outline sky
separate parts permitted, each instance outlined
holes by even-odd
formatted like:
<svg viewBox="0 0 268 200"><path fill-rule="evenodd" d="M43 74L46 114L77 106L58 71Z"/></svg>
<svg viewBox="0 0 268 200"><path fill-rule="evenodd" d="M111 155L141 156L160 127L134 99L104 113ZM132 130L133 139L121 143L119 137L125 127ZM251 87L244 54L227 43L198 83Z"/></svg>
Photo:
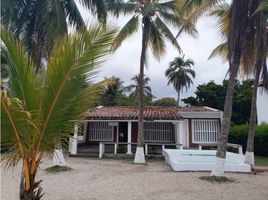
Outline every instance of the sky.
<svg viewBox="0 0 268 200"><path fill-rule="evenodd" d="M193 80L193 84L189 90L181 92L181 98L185 98L194 95L194 92L199 84L203 84L213 80L217 83L221 83L225 77L228 68L228 64L223 62L221 58L214 58L208 61L208 58L212 50L222 41L217 27L217 20L210 17L204 16L197 22L197 29L199 33L198 38L194 38L188 35L183 34L178 38L178 42L181 47L186 58L191 58L195 63L192 69L196 71L196 78ZM123 81L125 86L131 83L131 78L139 72L139 63L141 47L141 29L131 37L124 41L115 53L109 56L106 61L101 67L98 79L114 76L118 77ZM167 79L164 74L170 63L176 56L182 56L167 40L166 54L160 61L156 60L149 52L149 63L145 71L145 73L150 79L149 85L151 86L153 95L158 99L164 97L172 97L176 98L177 94L171 85L167 86ZM130 18L132 16L123 16L118 19L108 19L108 21L112 26L116 26L120 29ZM79 5L79 9L85 21L90 22L94 19L87 10L86 10ZM175 29L171 29L175 36L177 32Z"/></svg>

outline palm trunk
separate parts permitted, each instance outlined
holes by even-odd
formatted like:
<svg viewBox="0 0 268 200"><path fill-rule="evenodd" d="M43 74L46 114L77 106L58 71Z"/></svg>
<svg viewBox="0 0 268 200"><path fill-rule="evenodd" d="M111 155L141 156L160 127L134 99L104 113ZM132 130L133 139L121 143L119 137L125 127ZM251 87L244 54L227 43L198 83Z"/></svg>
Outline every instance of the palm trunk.
<svg viewBox="0 0 268 200"><path fill-rule="evenodd" d="M42 180L35 182L35 180L36 172L30 173L29 171L30 177L30 185L29 189L26 189L25 184L25 172L23 171L22 173L20 187L20 192L19 196L20 200L39 200L41 199L43 195L42 192L42 188L40 186L40 182L41 184Z"/></svg>
<svg viewBox="0 0 268 200"><path fill-rule="evenodd" d="M179 106L180 100L180 91L178 91L177 98L177 106Z"/></svg>
<svg viewBox="0 0 268 200"><path fill-rule="evenodd" d="M139 97L138 102L139 100L139 107L138 126L138 132L137 147L135 155L134 163L138 163L141 164L145 163L145 159L143 145L143 137L144 117L144 90L143 92L144 84L144 66L146 54L148 36L149 28L149 18L145 16L142 20L143 20L142 39L142 47L140 61L140 69L139 88L138 93Z"/></svg>
<svg viewBox="0 0 268 200"><path fill-rule="evenodd" d="M230 75L228 83L227 91L225 99L224 111L223 116L219 141L217 152L216 156L215 165L212 171L212 176L223 176L224 174L224 165L226 154L227 148L228 136L231 119L232 110L233 96L236 78L237 77L240 61L241 54L241 50L239 49L238 48L234 54L234 58L233 61L230 65L230 72L229 70Z"/></svg>
<svg viewBox="0 0 268 200"><path fill-rule="evenodd" d="M247 143L247 147L245 157L245 163L248 164L253 165L255 164L254 159L254 139L256 127L256 122L257 110L256 106L257 94L258 85L259 81L260 71L261 68L259 64L256 69L256 74L254 82L254 84L252 92L251 108L250 119L250 124L248 138Z"/></svg>

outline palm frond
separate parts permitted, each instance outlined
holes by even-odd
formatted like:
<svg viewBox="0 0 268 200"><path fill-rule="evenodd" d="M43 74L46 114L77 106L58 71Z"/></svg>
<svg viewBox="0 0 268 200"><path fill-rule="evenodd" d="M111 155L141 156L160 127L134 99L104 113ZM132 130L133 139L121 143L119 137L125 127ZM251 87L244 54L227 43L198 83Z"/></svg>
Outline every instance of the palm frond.
<svg viewBox="0 0 268 200"><path fill-rule="evenodd" d="M24 104L26 110L31 111L37 110L39 108L39 104L40 92L39 94L40 84L39 75L35 74L33 65L31 61L28 57L23 47L19 41L16 38L15 40L13 35L7 31L1 28L1 39L6 49L7 58L8 64L10 68L10 87L9 89L12 96L21 100Z"/></svg>
<svg viewBox="0 0 268 200"><path fill-rule="evenodd" d="M88 92L84 89L90 79L95 72L93 68L99 65L103 62L105 56L109 52L112 41L116 33L115 29L106 28L106 33L100 24L99 26L92 26L89 32L79 35L79 33L73 37L64 39L52 53L51 58L48 64L48 69L46 72L46 79L44 85L44 91L42 95L41 110L41 121L45 121L42 127L41 136L38 142L38 151L42 143L42 148L50 148L45 144L51 144L50 140L69 133L72 127L70 120L78 119L84 111L85 112L91 104L90 100L92 93ZM63 124L60 133L58 128L59 124Z"/></svg>
<svg viewBox="0 0 268 200"><path fill-rule="evenodd" d="M228 61L228 44L229 43L225 42L219 45L213 50L208 58L209 59L211 59L217 56L220 56L223 60L224 61Z"/></svg>
<svg viewBox="0 0 268 200"><path fill-rule="evenodd" d="M67 0L66 2L65 0L64 8L65 8L68 19L71 25L77 25L75 26L79 29L80 28L85 28L86 26L82 17L79 10L78 9L76 3L75 4L74 0Z"/></svg>
<svg viewBox="0 0 268 200"><path fill-rule="evenodd" d="M176 9L180 16L182 16L184 19L187 18L183 23L176 37L178 37L183 31L191 26L192 27L203 14L210 9L216 4L217 4L217 0L216 1L214 0L190 0L188 1L184 0L182 1L178 1L177 6L176 4Z"/></svg>
<svg viewBox="0 0 268 200"><path fill-rule="evenodd" d="M151 47L152 52L156 59L160 60L161 57L165 54L166 50L166 45L165 45L163 36L159 31L154 23L154 22L151 21L150 24L149 32L149 36L148 40Z"/></svg>
<svg viewBox="0 0 268 200"><path fill-rule="evenodd" d="M156 26L164 35L171 43L172 45L178 49L178 50L180 54L182 50L179 45L176 39L173 35L172 33L163 21L157 16L155 20L155 24Z"/></svg>
<svg viewBox="0 0 268 200"><path fill-rule="evenodd" d="M112 51L114 51L120 46L122 42L133 34L138 30L139 24L139 19L138 15L134 15L125 25L120 31L116 37L115 38L112 47Z"/></svg>

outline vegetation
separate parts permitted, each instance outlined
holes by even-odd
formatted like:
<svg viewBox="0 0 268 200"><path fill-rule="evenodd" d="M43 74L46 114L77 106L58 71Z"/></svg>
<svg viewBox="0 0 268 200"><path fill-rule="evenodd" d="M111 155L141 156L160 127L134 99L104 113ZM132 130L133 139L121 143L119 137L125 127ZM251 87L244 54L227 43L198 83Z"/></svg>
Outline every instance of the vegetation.
<svg viewBox="0 0 268 200"><path fill-rule="evenodd" d="M18 38L20 38L23 42L27 52L35 63L36 71L45 67L44 64L43 59L48 59L56 41L68 33L68 26L71 26L77 30L85 29L86 27L85 23L77 6L76 1L72 0L56 0L52 1L48 0L35 0L37 1L27 0L23 1L19 0L13 0L11 1L3 1L1 5L1 24ZM82 5L88 9L93 15L97 14L99 21L104 22L105 24L107 15L106 6L116 6L117 2L106 0L91 1L85 0L81 0Z"/></svg>
<svg viewBox="0 0 268 200"><path fill-rule="evenodd" d="M166 97L162 98L153 102L152 103L153 106L176 106L177 101L176 100L176 99L169 97Z"/></svg>
<svg viewBox="0 0 268 200"><path fill-rule="evenodd" d="M178 93L177 100L177 104L179 107L180 98L180 94L183 90L184 89L187 91L193 83L192 78L195 78L195 71L190 68L194 65L194 64L193 60L190 59L184 60L184 55L183 57L179 57L175 58L171 63L170 61L169 67L166 71L165 74L168 79L168 85L171 84L172 84L174 88L177 92Z"/></svg>
<svg viewBox="0 0 268 200"><path fill-rule="evenodd" d="M258 166L263 166L268 167L268 157L255 156L255 165Z"/></svg>
<svg viewBox="0 0 268 200"><path fill-rule="evenodd" d="M268 124L261 124L256 127L256 132L254 140L254 153L259 156L268 156ZM231 143L241 144L243 147L244 151L246 150L248 134L249 129L249 125L232 125L230 128L229 136L228 141Z"/></svg>
<svg viewBox="0 0 268 200"><path fill-rule="evenodd" d="M114 41L113 49L116 50L120 46L122 42L137 31L140 23L142 24L142 35L140 63L140 68L139 72L140 76L139 83L139 88L143 88L139 90L139 106L138 129L137 150L135 156L134 162L145 162L144 156L144 152L140 154L138 153L138 149L143 151L143 132L143 124L144 118L143 114L144 106L144 92L142 91L144 87L144 66L146 62L146 58L148 47L151 47L152 52L155 57L159 59L165 54L166 48L164 38L168 39L174 47L181 51L180 47L176 39L168 28L167 23L174 26L175 28L180 26L184 19L174 14L175 5L176 1L155 1L149 0L147 1L129 1L126 3L121 3L121 13L126 14L132 13L134 15L121 30L116 37ZM185 29L191 34L195 34L196 30L193 25L189 24Z"/></svg>
<svg viewBox="0 0 268 200"><path fill-rule="evenodd" d="M227 183L234 182L234 180L226 177L224 176L201 176L200 179L204 181L206 181L212 183Z"/></svg>
<svg viewBox="0 0 268 200"><path fill-rule="evenodd" d="M34 63L28 56L22 44L10 33L3 29L1 31L1 41L7 50L8 62L10 69L10 86L9 91L1 90L1 136L2 148L5 153L2 157L8 167L12 167L20 161L23 163L23 173L21 181L20 195L20 199L25 200L41 199L42 195L41 189L39 185L40 181L36 182L36 175L43 157L44 153L52 153L56 144L61 140L68 141L69 135L73 128L72 120L81 118L83 113L87 111L95 102L99 95L102 91L105 83L93 84L93 74L96 73L94 69L103 62L104 58L109 52L112 41L117 31L106 26L106 31L100 26L92 26L88 32L74 34L73 36L66 37L57 44L50 57L44 80L34 69Z"/></svg>
<svg viewBox="0 0 268 200"><path fill-rule="evenodd" d="M136 105L139 101L139 85L140 75L138 74L131 78L131 81L134 83L129 85L124 88L125 91L130 93L129 96L134 102ZM144 81L143 90L142 90L144 94L144 104L147 105L152 102L152 100L154 97L152 93L152 89L151 88L148 84L150 80L150 78L145 75L144 76Z"/></svg>
<svg viewBox="0 0 268 200"><path fill-rule="evenodd" d="M224 80L222 84L217 84L213 81L210 81L209 83L198 85L195 93L196 97L189 97L181 100L186 104L190 106L207 106L221 110L223 110L224 106L224 101L227 89L228 80ZM235 86L232 109L232 123L237 124L244 124L249 123L250 113L251 102L251 98L253 82L252 80L247 80L240 82L237 79Z"/></svg>

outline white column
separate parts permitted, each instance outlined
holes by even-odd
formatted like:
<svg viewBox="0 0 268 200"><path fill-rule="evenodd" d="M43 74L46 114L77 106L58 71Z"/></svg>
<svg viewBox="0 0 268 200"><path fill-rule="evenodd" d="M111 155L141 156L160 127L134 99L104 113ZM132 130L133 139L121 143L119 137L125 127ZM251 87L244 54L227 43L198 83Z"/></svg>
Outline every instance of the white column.
<svg viewBox="0 0 268 200"><path fill-rule="evenodd" d="M184 141L184 134L183 129L184 121L178 121L174 123L175 131L175 142L180 144L181 145L186 146L185 142Z"/></svg>
<svg viewBox="0 0 268 200"><path fill-rule="evenodd" d="M148 153L148 144L145 144L145 154L147 157Z"/></svg>
<svg viewBox="0 0 268 200"><path fill-rule="evenodd" d="M70 144L70 151L71 155L73 155L77 154L77 145L78 131L78 127L77 123L75 123L74 128L74 135L75 136L71 137Z"/></svg>
<svg viewBox="0 0 268 200"><path fill-rule="evenodd" d="M132 122L130 121L128 121L128 141L127 150L127 154L132 154L131 148L131 144L132 130L131 131Z"/></svg>

